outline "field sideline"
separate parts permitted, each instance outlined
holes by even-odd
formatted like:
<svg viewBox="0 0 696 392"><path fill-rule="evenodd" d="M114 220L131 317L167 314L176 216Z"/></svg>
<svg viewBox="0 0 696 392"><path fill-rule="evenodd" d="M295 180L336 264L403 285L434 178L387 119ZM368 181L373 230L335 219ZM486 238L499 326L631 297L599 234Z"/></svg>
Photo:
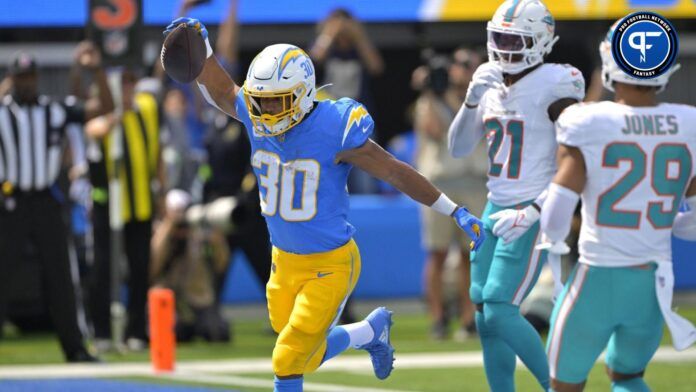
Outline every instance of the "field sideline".
<svg viewBox="0 0 696 392"><path fill-rule="evenodd" d="M231 344L208 344L201 341L177 346L177 369L174 373L157 375L152 372L146 352L122 355L110 354L105 357L108 363L95 365L63 365L57 343L51 334L34 334L23 336L9 336L0 342L0 391L53 390L47 385L63 385L65 390L110 390L101 386L100 382L121 382L115 390L134 390L180 391L190 389L202 390L267 391L272 389L270 358L274 336L268 332L265 321L254 319L235 322L235 341ZM446 342L435 342L428 339L428 320L422 315L396 313L393 342L397 350L394 374L386 381L378 381L372 373L370 362L365 353L353 351L329 362L316 373L306 377L305 391L386 392L425 391L486 391L486 387L479 344L474 338L464 343ZM677 354L669 345L669 335L666 333L659 351L647 372L646 379L654 391L693 391L696 384L696 347ZM605 378L602 363L597 363L588 382L588 391L608 391L610 386ZM535 391L539 389L528 371L517 371L518 391ZM696 306L682 307L679 313L696 322ZM71 387L71 382L87 382L85 389ZM40 380L53 383L42 384Z"/></svg>

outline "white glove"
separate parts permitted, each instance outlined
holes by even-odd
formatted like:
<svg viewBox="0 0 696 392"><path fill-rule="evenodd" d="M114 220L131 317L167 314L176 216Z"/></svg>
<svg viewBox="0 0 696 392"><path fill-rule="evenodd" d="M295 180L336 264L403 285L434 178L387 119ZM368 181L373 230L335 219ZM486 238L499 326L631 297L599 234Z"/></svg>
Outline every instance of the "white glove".
<svg viewBox="0 0 696 392"><path fill-rule="evenodd" d="M500 87L504 88L502 68L497 64L490 61L479 66L473 75L470 83L469 84L465 100L465 104L469 106L474 106L478 105L485 92L491 88L496 88Z"/></svg>
<svg viewBox="0 0 696 392"><path fill-rule="evenodd" d="M570 253L570 247L563 241L551 242L543 235L541 243L535 246L535 249L540 250L545 250L553 254L560 255L564 255Z"/></svg>
<svg viewBox="0 0 696 392"><path fill-rule="evenodd" d="M506 209L490 215L488 219L497 220L494 225L492 231L495 236L502 238L505 243L509 243L519 238L533 225L540 219L540 213L534 206L530 205L523 209Z"/></svg>

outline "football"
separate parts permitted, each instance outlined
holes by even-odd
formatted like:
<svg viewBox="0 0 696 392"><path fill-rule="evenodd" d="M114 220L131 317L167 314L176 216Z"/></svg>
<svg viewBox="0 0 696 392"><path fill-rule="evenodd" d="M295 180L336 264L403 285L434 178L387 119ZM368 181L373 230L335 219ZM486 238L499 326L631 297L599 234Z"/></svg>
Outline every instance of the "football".
<svg viewBox="0 0 696 392"><path fill-rule="evenodd" d="M196 29L188 27L186 24L182 23L167 35L164 41L161 53L161 62L167 74L175 80L181 83L189 83L199 76L203 69L206 59L206 49L204 39Z"/></svg>

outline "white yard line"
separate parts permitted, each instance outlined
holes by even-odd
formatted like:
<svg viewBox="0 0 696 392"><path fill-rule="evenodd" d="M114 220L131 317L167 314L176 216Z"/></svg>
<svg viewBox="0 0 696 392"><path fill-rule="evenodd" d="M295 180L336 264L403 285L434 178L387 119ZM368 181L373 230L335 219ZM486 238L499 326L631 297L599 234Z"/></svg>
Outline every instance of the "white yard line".
<svg viewBox="0 0 696 392"><path fill-rule="evenodd" d="M224 375L215 375L209 374L176 372L176 374L166 375L163 378L185 382L197 382L216 385L231 385L241 387L270 388L274 388L274 383L271 378L263 378L265 379ZM328 384L322 383L305 382L303 386L303 391L336 392L409 392L398 390L377 388L351 387L343 385Z"/></svg>
<svg viewBox="0 0 696 392"><path fill-rule="evenodd" d="M156 375L149 362L132 363L80 364L26 365L0 365L0 379L37 379L60 378L112 377L135 376L151 376ZM177 362L176 371L165 376L172 377L188 377L194 374L219 374L230 375L250 373L272 373L271 359L234 359L236 360L181 361ZM396 370L407 369L482 367L482 355L480 351L454 353L438 353L396 354L395 366ZM355 371L372 372L372 367L367 355L337 357L323 365L319 371ZM653 358L653 362L696 362L696 347L678 353L670 347L661 347Z"/></svg>

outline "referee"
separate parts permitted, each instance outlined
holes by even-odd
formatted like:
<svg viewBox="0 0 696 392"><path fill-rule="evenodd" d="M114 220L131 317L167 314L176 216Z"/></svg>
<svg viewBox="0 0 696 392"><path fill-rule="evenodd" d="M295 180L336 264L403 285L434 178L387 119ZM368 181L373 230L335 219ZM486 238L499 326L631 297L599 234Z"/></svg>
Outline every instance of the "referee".
<svg viewBox="0 0 696 392"><path fill-rule="evenodd" d="M94 71L99 90L98 97L82 106L73 99L58 103L38 94L37 65L32 57L24 53L19 53L8 66L12 85L11 93L0 100L0 316L2 320L9 296L8 283L15 279L13 275L17 263L23 262L23 245L30 243L37 251L41 265L42 281L48 306L66 360L70 362L93 362L99 360L87 352L77 320L77 306L68 248L68 231L61 215L61 206L54 196L54 185L61 166L63 147L66 137L66 123L81 123L104 112L113 110L113 104L98 53L92 53L84 66Z"/></svg>

